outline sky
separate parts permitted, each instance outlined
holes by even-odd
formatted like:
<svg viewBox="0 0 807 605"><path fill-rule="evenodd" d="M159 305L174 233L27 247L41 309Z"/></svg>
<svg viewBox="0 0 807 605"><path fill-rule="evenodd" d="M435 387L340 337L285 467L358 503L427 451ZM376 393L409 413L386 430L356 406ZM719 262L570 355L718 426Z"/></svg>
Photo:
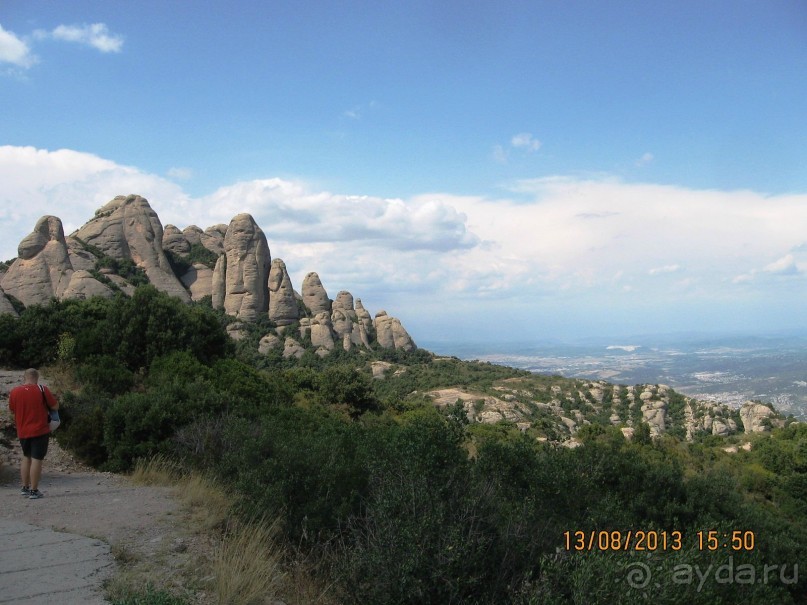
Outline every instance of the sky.
<svg viewBox="0 0 807 605"><path fill-rule="evenodd" d="M807 6L802 0L559 1L210 1L206 2L1 0L0 5L0 260L14 258L18 244L43 214L60 216L69 235L116 195L135 193L146 197L164 224L210 226L249 211L266 234L273 257L283 258L298 289L306 272L317 270L330 296L348 289L373 313L381 309L401 319L417 342L489 340L520 342L699 331L757 333L807 330Z"/></svg>

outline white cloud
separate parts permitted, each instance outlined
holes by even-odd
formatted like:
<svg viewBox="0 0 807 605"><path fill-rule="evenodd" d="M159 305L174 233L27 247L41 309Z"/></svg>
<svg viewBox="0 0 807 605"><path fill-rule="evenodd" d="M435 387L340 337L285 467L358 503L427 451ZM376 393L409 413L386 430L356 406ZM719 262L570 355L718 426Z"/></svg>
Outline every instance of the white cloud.
<svg viewBox="0 0 807 605"><path fill-rule="evenodd" d="M799 273L799 269L795 261L793 254L788 254L765 266L763 270L764 272L780 275L795 275Z"/></svg>
<svg viewBox="0 0 807 605"><path fill-rule="evenodd" d="M185 167L171 167L165 174L170 178L181 180L188 180L192 178L194 173L192 169Z"/></svg>
<svg viewBox="0 0 807 605"><path fill-rule="evenodd" d="M222 188L200 200L200 205L207 210L208 219L215 222L226 222L238 212L250 212L267 234L288 242L311 244L338 242L370 242L385 249L445 251L473 247L478 240L465 229L465 217L451 206L436 199L424 201L408 201L368 196L352 196L320 191L312 191L303 183L275 178L242 182Z"/></svg>
<svg viewBox="0 0 807 605"><path fill-rule="evenodd" d="M676 272L680 270L680 266L677 264L670 264L672 265L667 265L660 267L656 267L649 270L648 273L650 275L656 275Z"/></svg>
<svg viewBox="0 0 807 605"><path fill-rule="evenodd" d="M383 306L404 318L408 312L451 323L459 309L518 331L545 321L553 308L575 326L585 315L574 315L574 309L596 310L601 316L615 308L631 319L630 305L642 305L647 313L685 314L687 300L722 310L749 300L749 305L762 296L790 300L800 281L778 277L796 273L802 264L803 225L807 224L807 194L768 196L748 191L705 191L649 184L627 184L614 179L557 177L517 181L498 198L432 193L401 199L341 194L313 189L306 183L273 178L234 183L201 198L191 198L175 182L92 155L69 150L49 151L26 147L0 146L0 260L14 256L17 243L30 232L39 216L50 213L61 217L69 234L116 194L138 193L148 198L164 224L208 226L228 222L237 213L250 212L267 235L273 257L283 257L298 289L306 272L317 270L332 297L342 287L361 297L374 311ZM659 280L658 275L677 275L675 280Z"/></svg>
<svg viewBox="0 0 807 605"><path fill-rule="evenodd" d="M41 30L36 31L36 36L42 38L49 37L58 40L77 43L90 46L104 53L121 52L124 41L123 35L111 34L106 24L102 23L80 25L59 25L49 33Z"/></svg>
<svg viewBox="0 0 807 605"><path fill-rule="evenodd" d="M508 160L509 155L508 151L504 149L502 145L497 144L493 148L492 154L493 158L497 163L506 164Z"/></svg>
<svg viewBox="0 0 807 605"><path fill-rule="evenodd" d="M28 44L14 34L13 32L6 30L0 24L0 63L9 63L18 67L28 68L37 62L37 58L32 54Z"/></svg>
<svg viewBox="0 0 807 605"><path fill-rule="evenodd" d="M647 165L651 163L654 159L654 155L650 152L645 152L634 164L638 167L642 167Z"/></svg>
<svg viewBox="0 0 807 605"><path fill-rule="evenodd" d="M534 152L539 150L541 146L541 142L533 137L532 133L526 132L525 132L514 135L511 139L511 145L515 148L520 148L525 150L528 152Z"/></svg>
<svg viewBox="0 0 807 605"><path fill-rule="evenodd" d="M32 229L41 216L51 214L62 218L66 234L85 224L97 209L119 194L139 193L156 202L155 209L162 215L163 209L171 208L180 218L187 213L182 211L189 198L175 185L162 178L144 173L133 167L123 166L91 154L66 149L51 151L27 147L6 146L0 146L0 182L4 183L0 191L0 255L4 260L16 256L17 245Z"/></svg>

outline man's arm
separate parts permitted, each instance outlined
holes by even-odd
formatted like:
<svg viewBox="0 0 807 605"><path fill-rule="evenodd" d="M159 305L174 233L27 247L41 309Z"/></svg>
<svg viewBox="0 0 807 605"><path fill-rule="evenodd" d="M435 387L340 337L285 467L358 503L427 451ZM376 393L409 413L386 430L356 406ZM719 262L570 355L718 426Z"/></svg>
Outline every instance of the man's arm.
<svg viewBox="0 0 807 605"><path fill-rule="evenodd" d="M44 388L45 396L48 406L52 410L59 410L59 404L57 400L50 390L45 386Z"/></svg>

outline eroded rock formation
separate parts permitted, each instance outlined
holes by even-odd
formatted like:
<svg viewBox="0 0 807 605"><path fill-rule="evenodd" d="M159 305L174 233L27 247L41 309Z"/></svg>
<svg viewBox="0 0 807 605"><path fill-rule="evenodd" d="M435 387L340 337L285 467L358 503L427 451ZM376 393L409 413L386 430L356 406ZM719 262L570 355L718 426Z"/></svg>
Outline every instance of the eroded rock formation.
<svg viewBox="0 0 807 605"><path fill-rule="evenodd" d="M1 287L0 290L0 315L5 314L10 314L14 316L18 315L12 304L6 296Z"/></svg>
<svg viewBox="0 0 807 605"><path fill-rule="evenodd" d="M301 290L303 303L308 310L311 316L315 316L319 313L323 312L330 313L331 309L331 302L323 285L317 273L311 272L305 276Z"/></svg>
<svg viewBox="0 0 807 605"><path fill-rule="evenodd" d="M190 296L173 272L162 249L163 229L158 217L145 198L135 195L117 197L97 211L95 217L78 230L73 236L89 245L96 247L109 257L119 260L130 260L143 270L151 283L159 289L186 302L190 302Z"/></svg>
<svg viewBox="0 0 807 605"><path fill-rule="evenodd" d="M772 418L776 416L775 412L763 404L751 401L747 401L741 407L739 413L746 433L761 432L765 432L770 431Z"/></svg>
<svg viewBox="0 0 807 605"><path fill-rule="evenodd" d="M299 311L297 301L285 263L278 258L272 261L268 279L269 297L269 317L278 326L287 326L299 320Z"/></svg>
<svg viewBox="0 0 807 605"><path fill-rule="evenodd" d="M225 312L245 321L255 321L268 310L268 276L271 259L268 244L264 234L251 215L244 213L233 218L224 236L224 254L217 262L212 280L213 288L213 304L224 308ZM222 281L224 285L224 294L222 302L220 289Z"/></svg>
<svg viewBox="0 0 807 605"><path fill-rule="evenodd" d="M183 232L173 225L165 225L162 240L162 248L175 254L181 256L185 256L190 252L191 244L185 236Z"/></svg>
<svg viewBox="0 0 807 605"><path fill-rule="evenodd" d="M354 345L368 347L370 346L370 334L365 324L359 320L358 314L354 306L354 300L352 294L346 291L340 291L332 304L332 311L331 320L334 332L345 350L350 350ZM370 315L362 308L368 319Z"/></svg>
<svg viewBox="0 0 807 605"><path fill-rule="evenodd" d="M341 290L334 301L330 299L317 273L311 272L304 279L300 293L295 292L285 263L279 258L273 264L265 235L249 214L239 214L227 225L215 225L204 230L195 225L180 229L172 224L164 227L146 199L136 195L117 196L97 211L94 217L73 234L65 237L60 219L47 215L37 222L33 232L20 242L17 258L0 277L0 313L15 313L8 297L13 296L27 306L46 303L53 298L111 297L117 290L132 296L136 284L143 283L143 274L157 289L188 302L210 296L214 305L243 322L251 322L267 316L277 327L261 341L261 352L283 348L284 354L298 357L306 348L294 338L282 340L282 332L299 321L301 338L316 354L325 355L336 348L371 347L378 332L380 346L408 350L415 348L411 338L398 320L380 312L374 322L361 300ZM190 265L180 277L173 273L180 268L168 262L167 252L191 264L200 245L218 256L212 269L208 258ZM234 339L246 334L243 324L230 324L228 331Z"/></svg>
<svg viewBox="0 0 807 605"><path fill-rule="evenodd" d="M73 271L64 234L61 220L54 216L44 216L37 221L34 231L23 239L18 246L18 258L2 276L0 284L5 292L20 300L24 305L45 304L52 298L61 298L69 284Z"/></svg>
<svg viewBox="0 0 807 605"><path fill-rule="evenodd" d="M69 284L61 296L66 299L88 299L94 296L100 296L106 298L111 298L114 294L110 288L97 280L87 271L83 270L73 271Z"/></svg>
<svg viewBox="0 0 807 605"><path fill-rule="evenodd" d="M389 348L400 349L406 351L410 351L416 348L414 342L399 320L389 315L384 310L377 312L374 323L374 327L379 345L385 348Z"/></svg>
<svg viewBox="0 0 807 605"><path fill-rule="evenodd" d="M181 278L181 282L190 292L192 300L197 301L206 296L211 296L213 291L213 270L201 263L194 263Z"/></svg>

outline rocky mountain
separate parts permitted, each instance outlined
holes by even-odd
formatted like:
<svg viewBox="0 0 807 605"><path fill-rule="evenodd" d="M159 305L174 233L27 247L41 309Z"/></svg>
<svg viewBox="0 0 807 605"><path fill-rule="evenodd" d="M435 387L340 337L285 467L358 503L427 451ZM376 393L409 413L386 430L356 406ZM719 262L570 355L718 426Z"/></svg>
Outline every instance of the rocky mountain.
<svg viewBox="0 0 807 605"><path fill-rule="evenodd" d="M54 216L43 216L18 246L18 256L0 274L0 313L16 314L15 304L27 306L46 303L53 298L64 299L114 296L117 291L130 295L138 285L147 283L188 303L210 296L212 305L242 322L254 322L267 317L276 327L261 340L260 351L265 354L277 349L285 356L301 357L308 348L323 356L336 348L379 347L411 351L417 346L399 321L380 310L373 322L359 300L343 290L331 301L317 273L311 272L305 278L299 295L294 289L284 261L272 258L266 236L250 214L237 214L228 225L214 225L204 230L193 224L181 230L172 224L164 227L146 199L137 195L118 196L95 212L95 216L75 232L65 237L61 220ZM228 331L238 339L243 324L233 323Z"/></svg>
<svg viewBox="0 0 807 605"><path fill-rule="evenodd" d="M786 420L768 405L748 400L739 409L721 404L687 397L662 384L617 385L602 381L592 381L534 374L495 380L490 386L481 388L453 387L439 388L422 393L439 407L460 404L469 421L490 424L506 421L540 440L550 440L572 448L580 443L576 437L579 430L587 425L609 425L619 428L629 440L640 427L645 427L652 438L667 434L689 441L705 436L730 437L736 435L766 432L785 425ZM374 379L389 381L405 380L409 370L406 366L377 361L371 367ZM461 363L454 358L436 358L432 361L437 367L445 365L444 374L452 374L452 364Z"/></svg>

